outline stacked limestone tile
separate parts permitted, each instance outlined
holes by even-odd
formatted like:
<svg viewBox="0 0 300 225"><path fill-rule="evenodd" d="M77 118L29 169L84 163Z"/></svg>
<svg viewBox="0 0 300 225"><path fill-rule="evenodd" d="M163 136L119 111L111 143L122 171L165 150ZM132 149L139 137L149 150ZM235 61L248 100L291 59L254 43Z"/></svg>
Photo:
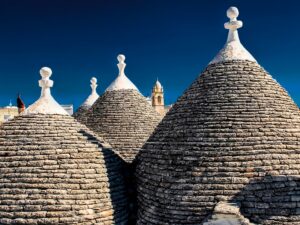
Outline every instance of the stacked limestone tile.
<svg viewBox="0 0 300 225"><path fill-rule="evenodd" d="M239 40L237 29L242 26L242 22L237 20L238 12L237 8L231 7L227 12L230 21L224 25L229 31L227 42L224 47L203 72L192 84L178 100L139 153L137 170L138 188L138 201L139 205L138 220L138 225L163 224L174 225L221 224L217 222L207 222L217 219L215 206L219 204L226 205L239 205L239 212L228 212L220 214L244 215L243 220L238 216L230 218L236 221L248 221L263 224L300 224L300 116L299 109L287 93L256 61L253 57L242 45ZM236 209L235 207L228 207L228 210Z"/></svg>
<svg viewBox="0 0 300 225"><path fill-rule="evenodd" d="M119 74L106 90L104 94L100 96L90 109L82 116L77 118L77 119L106 140L121 157L124 161L123 170L125 177L125 182L127 189L127 195L129 199L128 207L130 211L129 224L136 224L136 186L134 174L135 168L134 160L140 149L152 133L161 119L161 117L140 93L136 87L128 78L124 73L125 65L125 55L118 55L118 62Z"/></svg>
<svg viewBox="0 0 300 225"><path fill-rule="evenodd" d="M114 150L117 151L126 162L131 163L134 159L139 150L154 130L161 118L157 112L151 107L144 96L142 96L136 87L127 77L124 72L126 64L124 63L125 57L124 55L119 55L118 58L119 75L106 90L104 94L100 96L83 118L78 118L80 122L84 123L91 129L110 143Z"/></svg>
<svg viewBox="0 0 300 225"><path fill-rule="evenodd" d="M97 84L97 79L94 77L92 77L90 81L91 82L91 86L90 84L92 90L90 95L88 97L80 106L74 114L74 117L78 119L78 120L82 120L85 118L85 114L91 107L99 97L99 96L96 89L98 85Z"/></svg>
<svg viewBox="0 0 300 225"><path fill-rule="evenodd" d="M54 81L49 80L51 73L50 68L44 68L40 71L43 78L38 82L42 88L41 97L20 116L0 126L0 224L97 224L101 225L112 224L125 224L127 220L126 200L123 179L119 172L121 161L105 142L96 136L84 126L75 121L51 96L50 91Z"/></svg>

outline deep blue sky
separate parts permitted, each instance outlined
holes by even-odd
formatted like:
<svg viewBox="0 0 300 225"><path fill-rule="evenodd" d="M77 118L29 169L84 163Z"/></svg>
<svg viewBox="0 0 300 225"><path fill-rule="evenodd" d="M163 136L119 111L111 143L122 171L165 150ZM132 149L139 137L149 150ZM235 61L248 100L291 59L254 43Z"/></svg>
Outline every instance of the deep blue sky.
<svg viewBox="0 0 300 225"><path fill-rule="evenodd" d="M239 18L245 25L239 32L242 43L265 69L286 88L295 101L300 105L300 21L300 2L295 0L149 0L18 0L0 0L0 86L0 105L7 105L10 99L15 102L16 93L20 91L27 106L39 97L40 91L38 84L40 77L38 71L43 66L52 67L54 84L52 92L57 101L62 104L73 103L76 108L90 93L89 79L93 76L97 77L99 82L98 92L102 93L117 75L117 54L122 53L126 55L126 73L144 95L149 95L157 76L165 89L166 103L173 103L192 82L222 47L226 41L227 33L222 24L227 21L226 11L229 6L237 6L241 12Z"/></svg>

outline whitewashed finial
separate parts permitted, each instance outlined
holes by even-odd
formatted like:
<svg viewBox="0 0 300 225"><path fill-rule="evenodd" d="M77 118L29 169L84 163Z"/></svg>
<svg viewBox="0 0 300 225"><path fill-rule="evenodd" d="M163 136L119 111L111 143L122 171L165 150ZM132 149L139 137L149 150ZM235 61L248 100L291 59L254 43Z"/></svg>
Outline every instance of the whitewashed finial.
<svg viewBox="0 0 300 225"><path fill-rule="evenodd" d="M96 89L98 85L97 84L97 79L94 77L92 77L90 81L91 83L91 85L92 93L96 93Z"/></svg>
<svg viewBox="0 0 300 225"><path fill-rule="evenodd" d="M126 59L124 55L120 54L119 54L117 58L119 63L117 64L119 71L118 77L114 80L106 90L106 91L110 91L126 89L131 89L138 90L136 86L131 82L125 74L125 69L126 65L125 60Z"/></svg>
<svg viewBox="0 0 300 225"><path fill-rule="evenodd" d="M52 74L52 70L51 69L47 67L44 67L40 69L40 74L42 78L43 79L39 80L39 86L42 88L41 93L41 97L51 95L50 88L53 87L53 81L49 79Z"/></svg>
<svg viewBox="0 0 300 225"><path fill-rule="evenodd" d="M240 42L239 36L237 30L243 26L243 22L239 20L237 20L237 18L239 14L238 8L234 7L230 7L227 11L227 16L230 20L231 21L224 23L224 27L229 30L227 41L225 45L217 55L210 63L210 64L215 63L232 60L247 60L251 61L256 62L256 61L252 55L248 52Z"/></svg>
<svg viewBox="0 0 300 225"><path fill-rule="evenodd" d="M95 102L99 97L98 93L97 93L96 89L98 85L97 84L97 79L94 77L92 77L90 81L91 82L91 86L90 84L92 90L91 94L88 97L83 103L80 107L87 109L89 109Z"/></svg>
<svg viewBox="0 0 300 225"><path fill-rule="evenodd" d="M239 13L238 9L235 7L230 7L227 11L227 16L230 20L230 21L225 23L224 26L225 28L229 30L228 38L227 42L235 41L239 41L239 38L237 30L243 26L243 25L242 21L237 20Z"/></svg>
<svg viewBox="0 0 300 225"><path fill-rule="evenodd" d="M117 58L119 63L117 65L119 69L119 76L125 76L125 73L124 73L126 65L125 61L126 57L124 55L120 54L119 54Z"/></svg>
<svg viewBox="0 0 300 225"><path fill-rule="evenodd" d="M41 87L41 95L39 99L34 103L27 108L23 114L23 115L38 114L57 114L68 115L68 113L57 103L53 97L52 97L50 88L52 87L54 82L53 81L49 79L52 74L52 70L48 67L44 67L40 69L40 74L42 78L39 82L39 86Z"/></svg>

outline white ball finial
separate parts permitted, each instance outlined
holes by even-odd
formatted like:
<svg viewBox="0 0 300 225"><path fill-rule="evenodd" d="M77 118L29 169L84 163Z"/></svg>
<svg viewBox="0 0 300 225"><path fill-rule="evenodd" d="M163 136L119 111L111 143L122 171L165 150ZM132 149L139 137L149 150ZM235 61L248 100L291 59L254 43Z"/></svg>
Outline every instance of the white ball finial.
<svg viewBox="0 0 300 225"><path fill-rule="evenodd" d="M97 78L93 77L92 77L90 81L92 83L96 84L97 82Z"/></svg>
<svg viewBox="0 0 300 225"><path fill-rule="evenodd" d="M237 18L239 14L239 11L237 7L230 7L229 9L228 7L227 13L227 17L232 20Z"/></svg>
<svg viewBox="0 0 300 225"><path fill-rule="evenodd" d="M126 58L123 54L119 54L117 58L120 63L123 63L124 62Z"/></svg>
<svg viewBox="0 0 300 225"><path fill-rule="evenodd" d="M52 70L48 67L44 67L40 69L40 74L42 77L43 78L49 78L52 74Z"/></svg>

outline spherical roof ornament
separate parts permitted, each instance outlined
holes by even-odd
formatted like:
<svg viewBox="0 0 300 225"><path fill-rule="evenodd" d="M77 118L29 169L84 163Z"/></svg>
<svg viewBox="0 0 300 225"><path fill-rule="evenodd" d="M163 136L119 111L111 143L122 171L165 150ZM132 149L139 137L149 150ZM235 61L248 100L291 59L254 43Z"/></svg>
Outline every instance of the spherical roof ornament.
<svg viewBox="0 0 300 225"><path fill-rule="evenodd" d="M252 55L247 51L241 43L239 37L238 32L237 30L242 27L243 27L243 22L237 19L239 12L238 8L234 7L230 7L227 11L227 16L230 20L231 21L225 23L224 25L225 29L229 29L227 40L225 45L224 46L217 55L209 64L232 60L246 60L256 62L256 61Z"/></svg>
<svg viewBox="0 0 300 225"><path fill-rule="evenodd" d="M230 7L229 9L228 7L227 13L227 17L232 21L236 21L237 16L238 18L239 12L238 8L234 7Z"/></svg>
<svg viewBox="0 0 300 225"><path fill-rule="evenodd" d="M40 74L42 77L43 78L47 78L50 79L48 78L52 75L52 71L51 68L47 67L42 67L40 70Z"/></svg>
<svg viewBox="0 0 300 225"><path fill-rule="evenodd" d="M92 77L90 81L91 82L91 86L90 84L92 91L92 93L97 93L96 89L98 85L97 84L97 78L93 77Z"/></svg>

